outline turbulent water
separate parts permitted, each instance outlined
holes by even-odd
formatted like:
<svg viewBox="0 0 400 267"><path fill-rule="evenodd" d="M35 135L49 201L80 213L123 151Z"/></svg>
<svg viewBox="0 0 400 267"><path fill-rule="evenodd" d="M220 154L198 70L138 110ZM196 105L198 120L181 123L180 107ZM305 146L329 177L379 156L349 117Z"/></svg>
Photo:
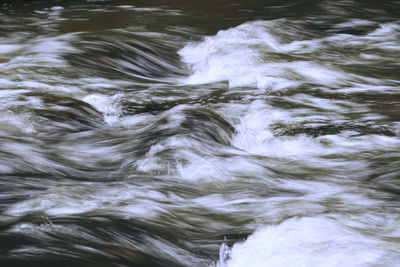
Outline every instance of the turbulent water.
<svg viewBox="0 0 400 267"><path fill-rule="evenodd" d="M294 1L219 0L71 1L2 1L0 8L0 266L209 266L227 267L266 266L400 266L400 1L314 0Z"/></svg>

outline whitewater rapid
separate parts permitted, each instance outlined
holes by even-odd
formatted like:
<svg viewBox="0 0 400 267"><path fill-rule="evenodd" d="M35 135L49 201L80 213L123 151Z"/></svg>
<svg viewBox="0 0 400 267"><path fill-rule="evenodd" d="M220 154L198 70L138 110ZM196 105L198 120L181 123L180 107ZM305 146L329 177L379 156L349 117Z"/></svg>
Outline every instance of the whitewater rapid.
<svg viewBox="0 0 400 267"><path fill-rule="evenodd" d="M14 30L1 29L0 46L0 184L0 263L30 266L36 264L64 266L209 266L228 267L251 266L397 266L400 261L398 183L400 157L399 90L398 70L400 39L399 19L376 19L347 8L347 1L324 1L314 16L308 11L296 18L287 15L293 3L288 3L278 17L259 18L259 7L237 21L210 19L208 26L201 26L201 15L193 16L191 8L171 3L137 6L122 1L117 5L105 3L33 6L22 21L18 12L11 9L0 20ZM357 8L359 3L349 1Z"/></svg>

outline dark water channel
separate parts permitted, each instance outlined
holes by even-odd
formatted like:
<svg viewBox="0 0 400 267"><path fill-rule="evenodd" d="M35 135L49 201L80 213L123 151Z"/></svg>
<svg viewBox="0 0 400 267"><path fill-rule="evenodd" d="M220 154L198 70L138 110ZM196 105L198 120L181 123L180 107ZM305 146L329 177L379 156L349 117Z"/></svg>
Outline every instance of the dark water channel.
<svg viewBox="0 0 400 267"><path fill-rule="evenodd" d="M264 266L400 266L400 1L297 1L219 0L79 1L0 1L0 266L216 266L221 267Z"/></svg>

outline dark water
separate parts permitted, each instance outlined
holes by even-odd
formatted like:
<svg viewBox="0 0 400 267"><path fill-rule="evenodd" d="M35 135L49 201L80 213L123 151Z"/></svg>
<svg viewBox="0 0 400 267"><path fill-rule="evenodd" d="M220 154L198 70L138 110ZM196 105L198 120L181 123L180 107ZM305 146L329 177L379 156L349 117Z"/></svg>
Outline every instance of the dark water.
<svg viewBox="0 0 400 267"><path fill-rule="evenodd" d="M4 1L0 6L0 266L386 266L400 266L400 80L400 1L261 1L251 0L155 1L89 1Z"/></svg>

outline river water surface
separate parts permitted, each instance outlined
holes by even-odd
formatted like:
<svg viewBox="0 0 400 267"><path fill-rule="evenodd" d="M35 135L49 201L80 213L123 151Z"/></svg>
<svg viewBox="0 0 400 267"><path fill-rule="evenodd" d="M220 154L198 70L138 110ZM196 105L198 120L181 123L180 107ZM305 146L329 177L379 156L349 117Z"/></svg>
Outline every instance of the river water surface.
<svg viewBox="0 0 400 267"><path fill-rule="evenodd" d="M0 8L0 266L216 266L221 267L276 266L400 266L400 1L313 0L295 1L219 0L71 1L2 1Z"/></svg>

